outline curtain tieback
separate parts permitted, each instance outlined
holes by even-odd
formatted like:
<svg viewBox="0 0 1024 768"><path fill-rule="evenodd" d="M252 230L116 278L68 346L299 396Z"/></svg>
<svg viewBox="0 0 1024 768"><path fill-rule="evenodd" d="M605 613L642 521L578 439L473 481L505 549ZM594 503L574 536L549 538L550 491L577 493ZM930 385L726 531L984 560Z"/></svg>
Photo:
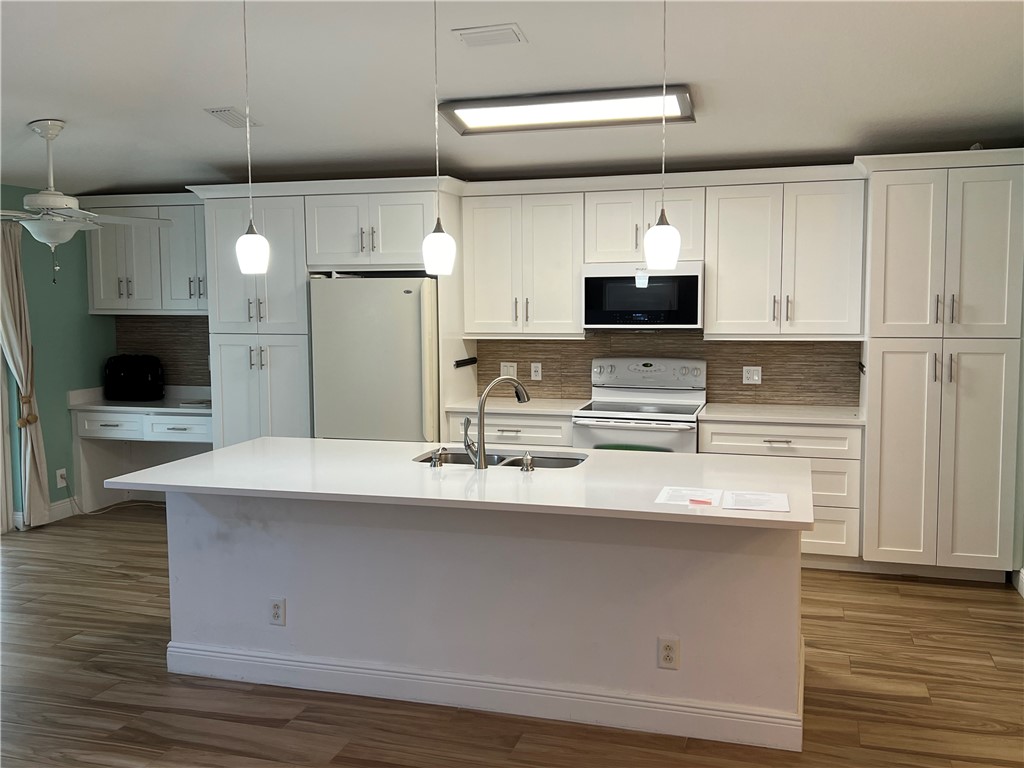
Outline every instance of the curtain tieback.
<svg viewBox="0 0 1024 768"><path fill-rule="evenodd" d="M38 422L38 416L30 411L28 411L25 415L17 419L17 425L19 429L23 429L30 425ZM27 395L21 395L20 400L24 410L24 406L30 406L32 398L31 394Z"/></svg>

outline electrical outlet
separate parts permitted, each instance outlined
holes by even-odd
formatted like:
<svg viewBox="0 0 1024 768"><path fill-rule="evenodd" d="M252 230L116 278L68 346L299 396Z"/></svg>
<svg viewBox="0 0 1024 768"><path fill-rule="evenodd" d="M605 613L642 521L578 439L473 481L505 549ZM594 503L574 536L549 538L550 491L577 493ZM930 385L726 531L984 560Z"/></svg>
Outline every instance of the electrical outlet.
<svg viewBox="0 0 1024 768"><path fill-rule="evenodd" d="M743 369L742 380L743 384L760 384L762 380L762 369L758 366L744 366Z"/></svg>
<svg viewBox="0 0 1024 768"><path fill-rule="evenodd" d="M658 668L677 670L681 669L680 662L680 641L678 637L668 636L663 636L658 638Z"/></svg>
<svg viewBox="0 0 1024 768"><path fill-rule="evenodd" d="M500 375L507 376L518 377L517 370L517 363L513 362L500 362Z"/></svg>
<svg viewBox="0 0 1024 768"><path fill-rule="evenodd" d="M269 623L272 625L285 626L286 622L286 599L282 598L271 598L269 602Z"/></svg>
<svg viewBox="0 0 1024 768"><path fill-rule="evenodd" d="M63 488L67 487L67 472L66 468L60 468L55 471L56 485L57 488Z"/></svg>
<svg viewBox="0 0 1024 768"><path fill-rule="evenodd" d="M531 380L542 380L542 363L531 363Z"/></svg>

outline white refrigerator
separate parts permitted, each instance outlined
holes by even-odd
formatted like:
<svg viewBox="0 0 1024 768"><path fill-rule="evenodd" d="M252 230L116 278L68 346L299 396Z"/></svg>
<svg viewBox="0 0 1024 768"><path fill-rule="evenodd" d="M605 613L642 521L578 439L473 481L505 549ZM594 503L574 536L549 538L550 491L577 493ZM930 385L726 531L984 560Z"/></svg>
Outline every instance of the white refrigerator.
<svg viewBox="0 0 1024 768"><path fill-rule="evenodd" d="M437 313L436 281L425 277L381 277L311 279L310 294L314 429L314 437L410 441L437 441L439 433Z"/></svg>

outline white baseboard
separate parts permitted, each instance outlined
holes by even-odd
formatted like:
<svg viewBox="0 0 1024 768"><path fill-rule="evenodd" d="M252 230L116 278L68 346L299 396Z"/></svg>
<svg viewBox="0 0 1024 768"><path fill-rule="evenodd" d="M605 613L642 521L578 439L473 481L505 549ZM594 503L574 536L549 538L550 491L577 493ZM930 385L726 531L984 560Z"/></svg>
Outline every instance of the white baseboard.
<svg viewBox="0 0 1024 768"><path fill-rule="evenodd" d="M1019 593L1024 597L1024 568L1023 568L1013 572L1012 579L1014 586Z"/></svg>
<svg viewBox="0 0 1024 768"><path fill-rule="evenodd" d="M42 519L34 519L32 522L32 527L36 527L54 522L74 515L76 511L71 499L69 498L64 500L51 504Z"/></svg>
<svg viewBox="0 0 1024 768"><path fill-rule="evenodd" d="M1001 570L972 569L910 564L865 561L862 558L805 554L801 558L802 568L808 568L869 573L892 575L905 575L932 578L977 581L996 583L1005 583L1006 572Z"/></svg>
<svg viewBox="0 0 1024 768"><path fill-rule="evenodd" d="M469 676L407 668L396 668L337 659L237 649L219 646L170 642L167 653L168 671L176 673L357 695L429 703L715 740L797 751L802 749L802 720L801 713L726 706L720 703L637 695L625 691L579 687L556 687L544 683Z"/></svg>

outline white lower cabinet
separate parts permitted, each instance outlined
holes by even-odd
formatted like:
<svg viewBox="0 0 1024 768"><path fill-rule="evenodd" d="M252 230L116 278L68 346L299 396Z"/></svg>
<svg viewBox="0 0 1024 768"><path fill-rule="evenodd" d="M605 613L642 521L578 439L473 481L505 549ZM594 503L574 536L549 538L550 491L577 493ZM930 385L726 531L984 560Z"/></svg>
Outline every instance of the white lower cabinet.
<svg viewBox="0 0 1024 768"><path fill-rule="evenodd" d="M485 440L487 446L498 444L515 445L555 445L568 446L572 445L572 418L570 414L563 415L545 415L529 414L520 416L508 414L487 414L485 418ZM470 435L475 440L477 436L477 415L475 411L456 411L448 410L450 440L457 443L464 438L464 418L471 418Z"/></svg>
<svg viewBox="0 0 1024 768"><path fill-rule="evenodd" d="M702 420L699 425L699 452L790 457L810 459L812 496L814 507L814 529L802 533L802 549L803 553L849 556L857 557L860 553L861 487L861 427L721 422L710 422Z"/></svg>
<svg viewBox="0 0 1024 768"><path fill-rule="evenodd" d="M309 338L304 335L215 334L210 336L211 374L213 409L213 444L218 448L263 436L310 437L311 431Z"/></svg>
<svg viewBox="0 0 1024 768"><path fill-rule="evenodd" d="M1004 570L1012 568L1013 527L1020 342L1016 340L904 339L872 339L868 357L868 394L870 410L866 451L864 550L865 560Z"/></svg>

